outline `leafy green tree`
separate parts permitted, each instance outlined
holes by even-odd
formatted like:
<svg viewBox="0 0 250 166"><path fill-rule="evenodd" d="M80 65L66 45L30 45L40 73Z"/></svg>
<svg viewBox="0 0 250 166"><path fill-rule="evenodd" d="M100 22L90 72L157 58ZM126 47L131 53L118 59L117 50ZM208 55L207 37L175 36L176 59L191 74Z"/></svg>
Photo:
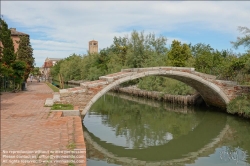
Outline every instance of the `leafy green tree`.
<svg viewBox="0 0 250 166"><path fill-rule="evenodd" d="M60 67L60 70L58 74L62 74L63 78L64 81L75 80L80 80L81 74L80 76L81 70L81 68L82 56L74 54L71 55L71 56L67 58L63 61L59 63ZM55 77L58 78L58 75Z"/></svg>
<svg viewBox="0 0 250 166"><path fill-rule="evenodd" d="M223 74L221 73L226 71L221 71L221 69L226 70L225 67L229 64L227 64L228 62L226 60L229 56L233 55L233 54L226 50L218 51L219 50L214 50L208 43L208 45L201 43L199 43L191 47L191 52L195 59L194 68L195 66L196 70L201 72L214 75L218 75ZM223 62L227 62L227 63L225 63Z"/></svg>
<svg viewBox="0 0 250 166"><path fill-rule="evenodd" d="M32 71L30 72L35 76L41 76L41 71L40 73L39 67L34 67Z"/></svg>
<svg viewBox="0 0 250 166"><path fill-rule="evenodd" d="M191 56L191 51L188 45L186 44L180 44L182 43L176 40L174 40L171 45L171 48L169 52L168 53L168 59L170 60L170 64L177 67L182 67L186 66L186 62Z"/></svg>
<svg viewBox="0 0 250 166"><path fill-rule="evenodd" d="M235 42L231 42L236 49L240 46L242 46L242 45L247 48L248 48L249 52L250 50L250 29L246 27L243 27L239 26L238 29L243 35L246 35L242 37L237 37L237 40Z"/></svg>
<svg viewBox="0 0 250 166"><path fill-rule="evenodd" d="M2 43L2 47L0 47L0 53L1 53L0 57L1 61L0 65L1 73L6 76L10 76L10 75L13 71L11 66L14 61L15 61L16 57L15 53L14 52L14 47L13 42L11 38L11 32L8 28L8 26L6 22L2 19L0 17L0 42Z"/></svg>
<svg viewBox="0 0 250 166"><path fill-rule="evenodd" d="M19 89L20 88L20 84L23 82L26 68L26 64L27 65L24 61L16 60L13 64L12 62L12 67L14 71L13 73L13 75L14 73L15 83L19 85Z"/></svg>
<svg viewBox="0 0 250 166"><path fill-rule="evenodd" d="M30 43L30 41L29 36L23 35L25 36L20 36L20 41L18 41L19 45L17 52L17 59L25 62L26 63L26 67L24 76L24 80L27 80L30 73L33 69L35 64L34 61L35 63L35 58L33 56L33 49Z"/></svg>
<svg viewBox="0 0 250 166"><path fill-rule="evenodd" d="M58 75L60 72L60 68L62 63L64 63L65 59L58 61L50 70L51 75L53 78L53 79L57 78L55 79L58 80Z"/></svg>

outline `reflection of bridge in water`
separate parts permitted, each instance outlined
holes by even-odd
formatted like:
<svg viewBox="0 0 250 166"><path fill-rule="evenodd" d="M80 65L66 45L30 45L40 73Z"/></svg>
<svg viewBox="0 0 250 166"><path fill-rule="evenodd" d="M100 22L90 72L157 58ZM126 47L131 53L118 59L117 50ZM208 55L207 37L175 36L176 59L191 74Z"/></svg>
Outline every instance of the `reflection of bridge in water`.
<svg viewBox="0 0 250 166"><path fill-rule="evenodd" d="M143 165L183 165L189 163L193 163L198 157L207 156L214 153L215 149L223 142L226 134L230 129L228 125L226 125L227 117L222 114L216 116L212 113L206 112L202 112L201 120L192 130L165 143L154 146L146 146L143 148L130 149L126 146L115 145L110 143L110 141L102 140L101 136L98 137L92 133L85 126L83 126L84 136L86 140L87 149L87 158L96 158L102 160L106 160L107 162L122 165L134 165L138 166ZM118 102L123 103L123 99L141 103L154 107L158 107L165 106L163 110L170 110L171 114L176 110L174 107L171 112L172 105L168 103L164 104L160 102L145 99L126 95L109 92L107 96L105 96L92 108L97 111L99 105L100 110L104 109L103 104L104 103L111 105ZM197 113L192 109L190 110L188 106L186 110L184 107L177 109L177 119L180 114L188 114L187 116ZM90 113L90 115L84 118L92 119L91 115L97 115L95 114ZM114 111L110 111L112 116L117 117ZM110 127L111 124L104 121L105 124ZM117 100L117 96L121 97L121 101ZM112 126L117 126L117 123L112 123ZM111 122L113 122L113 118L110 116ZM114 106L115 109L119 109L119 107ZM127 105L131 105L128 101ZM133 134L133 138L137 138ZM117 110L118 114L121 111Z"/></svg>
<svg viewBox="0 0 250 166"><path fill-rule="evenodd" d="M87 152L87 157L90 158L96 159L105 160L109 163L125 165L137 165L135 166L147 165L158 166L156 165L162 166L160 165L165 166L178 164L179 166L183 165L190 163L194 163L195 160L199 157L204 157L214 153L215 150L220 142L225 136L227 132L231 128L227 125L225 125L225 126L214 139L201 148L194 152L187 153L186 155L181 157L182 158L158 161L147 161L134 158L136 157L128 156L130 157L122 156L124 157L117 156L117 153L111 152L104 147L115 147L115 145L108 144L101 141L97 138L85 128L84 129L84 138L85 136L87 146L91 146L91 150L92 152ZM162 151L157 151L159 152L153 153L152 152L145 156L147 158L151 156L154 156L161 155ZM144 150L136 150L142 152ZM129 154L129 152L125 152L125 154ZM174 153L174 149L172 149L173 154ZM185 143L181 145L185 146ZM126 149L123 150L126 151Z"/></svg>

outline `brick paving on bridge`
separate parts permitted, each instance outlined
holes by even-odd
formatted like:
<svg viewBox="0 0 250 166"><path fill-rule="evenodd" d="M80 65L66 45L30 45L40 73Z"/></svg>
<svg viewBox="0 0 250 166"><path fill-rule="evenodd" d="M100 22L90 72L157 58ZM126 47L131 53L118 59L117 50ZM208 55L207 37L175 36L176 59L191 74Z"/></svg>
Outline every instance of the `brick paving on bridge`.
<svg viewBox="0 0 250 166"><path fill-rule="evenodd" d="M74 116L63 117L61 112L51 112L49 107L44 107L45 99L53 97L53 91L44 83L39 83L35 81L32 82L28 81L27 91L22 91L15 93L3 92L0 97L1 99L1 166L16 165L20 166L53 165L57 166L70 165L66 160L71 160L63 157L64 153L68 152L72 149L78 149L79 155L76 157L80 157L79 160L84 160L84 163L71 165L77 165L86 166L86 150L82 128L82 122L80 117ZM35 160L41 163L20 163L23 162L34 162ZM12 154L13 150L18 152L16 154ZM58 157L56 159L52 159L53 155ZM50 156L51 160L45 158ZM14 156L16 158L10 158ZM16 164L11 164L12 162Z"/></svg>

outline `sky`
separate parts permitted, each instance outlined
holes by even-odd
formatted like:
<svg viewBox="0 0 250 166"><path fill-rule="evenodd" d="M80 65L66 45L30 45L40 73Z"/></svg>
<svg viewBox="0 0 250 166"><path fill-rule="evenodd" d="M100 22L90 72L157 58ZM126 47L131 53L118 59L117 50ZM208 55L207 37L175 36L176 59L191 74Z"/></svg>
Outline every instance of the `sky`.
<svg viewBox="0 0 250 166"><path fill-rule="evenodd" d="M126 35L130 35L133 30L140 32L144 31L144 34L154 33L157 36L163 36L167 38L167 47L169 47L174 39L185 43L194 45L198 43L209 44L212 48L220 50L232 49L233 51L242 53L246 50L243 46L236 50L232 46L231 41L236 41L237 36L242 36L237 27L241 26L250 28L250 2L246 1L1 1L1 13L2 17L7 23L9 28L16 28L16 30L30 35L30 40L33 50L36 66L41 67L47 57L52 58L66 58L74 53L81 55L87 54L89 41L94 40L98 40L99 50L111 46L114 37L123 37Z"/></svg>

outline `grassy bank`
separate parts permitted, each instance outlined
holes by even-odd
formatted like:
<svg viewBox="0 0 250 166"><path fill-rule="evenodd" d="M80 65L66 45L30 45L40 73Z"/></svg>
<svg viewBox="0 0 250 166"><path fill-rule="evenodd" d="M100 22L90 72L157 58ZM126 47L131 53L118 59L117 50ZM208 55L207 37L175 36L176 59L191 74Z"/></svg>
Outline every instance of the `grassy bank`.
<svg viewBox="0 0 250 166"><path fill-rule="evenodd" d="M51 110L74 110L74 106L70 104L54 104L51 108Z"/></svg>
<svg viewBox="0 0 250 166"><path fill-rule="evenodd" d="M50 83L48 82L45 83L55 92L59 92L59 88L58 88Z"/></svg>
<svg viewBox="0 0 250 166"><path fill-rule="evenodd" d="M227 107L227 112L233 114L238 114L240 116L247 117L245 118L250 118L250 94L244 94L241 96L239 96L234 99L231 101L230 102Z"/></svg>

